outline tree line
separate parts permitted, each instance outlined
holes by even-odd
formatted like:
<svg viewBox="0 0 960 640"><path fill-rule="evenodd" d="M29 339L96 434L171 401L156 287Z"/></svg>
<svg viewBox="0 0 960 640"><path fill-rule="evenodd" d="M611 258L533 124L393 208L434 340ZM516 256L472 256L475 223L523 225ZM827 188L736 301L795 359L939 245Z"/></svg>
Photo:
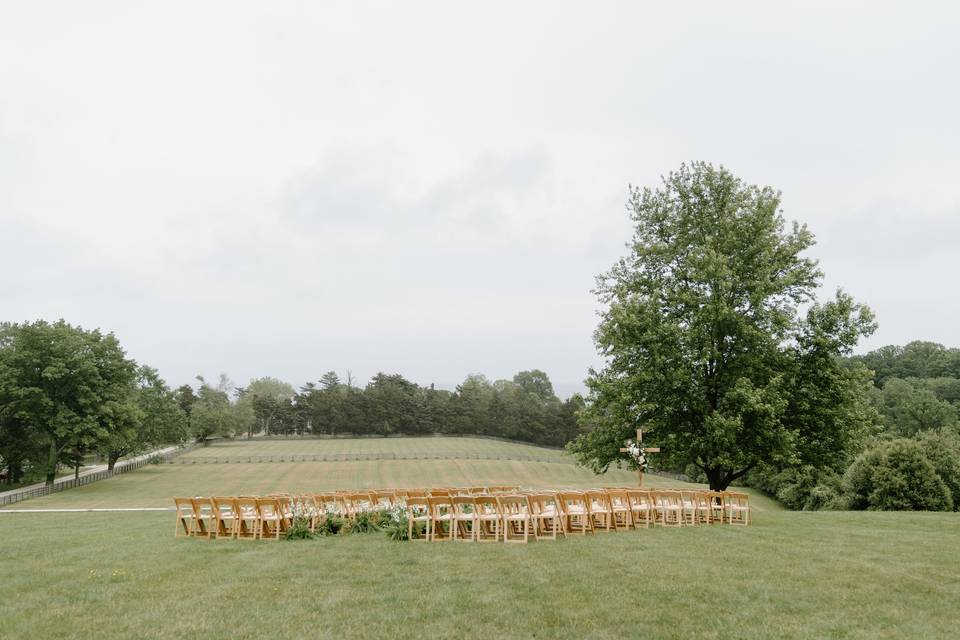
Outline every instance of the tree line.
<svg viewBox="0 0 960 640"><path fill-rule="evenodd" d="M960 350L925 341L915 341L903 346L888 345L863 355L849 356L841 364L850 369L866 369L872 381L864 393L864 414L869 423L868 433L839 465L827 466L802 465L768 466L750 477L751 483L773 494L787 506L796 509L817 509L826 508L960 510Z"/></svg>
<svg viewBox="0 0 960 640"><path fill-rule="evenodd" d="M481 374L470 375L453 391L421 386L397 374L377 373L361 388L349 377L344 381L333 371L326 372L316 383L310 382L296 390L288 383L269 377L252 380L246 387L234 387L224 375L215 387L202 380L199 392L185 384L174 392L196 438L266 435L413 435L446 434L489 435L549 446L563 446L577 432L577 412L583 405L583 399L577 394L563 401L558 398L546 373L536 370L519 372L510 380L491 381Z"/></svg>
<svg viewBox="0 0 960 640"><path fill-rule="evenodd" d="M64 465L77 473L86 458L99 456L111 470L119 459L169 444L256 435L317 434L396 435L457 434L495 436L560 447L577 433L577 413L584 403L578 394L564 401L557 398L547 374L538 370L522 371L509 380L491 381L481 375L471 375L453 391L420 386L397 374L378 373L361 388L349 375L344 382L332 371L296 390L290 384L268 377L252 380L246 387L237 387L223 374L215 383L198 376L196 384L171 389L154 369L128 358L114 335L59 322L0 323L0 474L8 485L44 478L50 484Z"/></svg>

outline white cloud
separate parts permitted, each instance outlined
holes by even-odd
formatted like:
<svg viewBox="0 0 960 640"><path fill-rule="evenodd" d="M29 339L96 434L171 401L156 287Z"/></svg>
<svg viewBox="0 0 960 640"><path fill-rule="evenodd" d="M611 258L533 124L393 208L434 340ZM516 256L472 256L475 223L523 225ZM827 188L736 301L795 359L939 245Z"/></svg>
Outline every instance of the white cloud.
<svg viewBox="0 0 960 640"><path fill-rule="evenodd" d="M806 221L815 233L830 287L841 285L877 309L881 327L871 345L922 337L960 345L951 320L960 310L941 279L959 266L956 192L960 55L955 44L959 12L943 6L817 3L786 7L765 3L644 6L632 3L564 4L166 3L146 7L118 3L11 4L0 9L0 301L4 319L59 318L116 331L133 356L157 366L172 383L226 370L237 380L268 373L298 384L332 367L365 377L383 368L423 381L454 384L472 370L503 378L522 368L542 367L559 383L576 383L595 362L593 277L619 257L631 232L623 208L627 183L650 184L684 160L702 159L724 164L746 180L782 188L786 217Z"/></svg>

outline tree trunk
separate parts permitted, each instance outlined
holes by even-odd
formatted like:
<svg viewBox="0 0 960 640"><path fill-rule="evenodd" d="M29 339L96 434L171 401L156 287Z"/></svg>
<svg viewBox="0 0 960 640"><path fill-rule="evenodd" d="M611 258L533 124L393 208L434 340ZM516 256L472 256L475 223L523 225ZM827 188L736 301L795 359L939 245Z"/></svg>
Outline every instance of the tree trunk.
<svg viewBox="0 0 960 640"><path fill-rule="evenodd" d="M57 448L55 439L51 439L46 473L45 484L51 487L54 483L56 475L57 463Z"/></svg>
<svg viewBox="0 0 960 640"><path fill-rule="evenodd" d="M727 487L729 483L726 479L726 475L722 469L716 468L708 468L704 470L707 476L709 484L709 488L713 491L724 491Z"/></svg>
<svg viewBox="0 0 960 640"><path fill-rule="evenodd" d="M757 463L752 463L738 471L729 471L719 468L712 468L704 469L709 481L710 489L714 491L725 491L733 481L738 479L743 476L754 467Z"/></svg>
<svg viewBox="0 0 960 640"><path fill-rule="evenodd" d="M114 469L116 463L121 456L121 453L117 452L110 452L108 455L108 471L112 472Z"/></svg>
<svg viewBox="0 0 960 640"><path fill-rule="evenodd" d="M81 463L81 461L79 457L78 456L75 460L74 471L75 469L75 480L79 480L79 475Z"/></svg>
<svg viewBox="0 0 960 640"><path fill-rule="evenodd" d="M14 484L20 482L23 477L24 473L21 460L7 460L7 477L5 481L6 484Z"/></svg>

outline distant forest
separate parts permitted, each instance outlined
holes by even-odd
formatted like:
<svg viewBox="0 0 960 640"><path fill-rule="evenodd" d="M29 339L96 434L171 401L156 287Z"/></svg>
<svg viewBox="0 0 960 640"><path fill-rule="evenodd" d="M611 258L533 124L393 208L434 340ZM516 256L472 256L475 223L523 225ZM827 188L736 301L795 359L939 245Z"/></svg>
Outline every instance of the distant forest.
<svg viewBox="0 0 960 640"><path fill-rule="evenodd" d="M958 432L958 416L960 412L960 349L947 347L933 342L916 341L903 346L886 346L863 355L850 357L848 362L862 364L874 373L871 394L872 403L880 415L884 430L893 434L910 437L929 430L937 432Z"/></svg>
<svg viewBox="0 0 960 640"><path fill-rule="evenodd" d="M835 467L789 466L767 466L749 475L747 482L772 494L792 509L893 509L960 510L960 350L932 342L916 341L903 346L886 346L862 355L843 358L845 366L864 371L866 390L865 419L870 431L850 440L849 455Z"/></svg>
<svg viewBox="0 0 960 640"><path fill-rule="evenodd" d="M564 401L557 398L547 374L538 370L522 371L509 380L491 381L481 375L470 375L454 392L419 386L398 374L379 373L362 386L331 371L296 390L291 384L269 377L252 380L244 387L237 387L224 375L213 385L199 376L196 384L171 389L154 369L129 359L114 335L57 322L38 321L24 324L0 323L0 481L10 485L45 479L49 484L63 466L78 471L93 455L106 461L111 470L119 459L155 449L166 444L258 435L384 435L473 434L493 436L560 447L577 434L577 413L585 404L578 394Z"/></svg>
<svg viewBox="0 0 960 640"><path fill-rule="evenodd" d="M491 381L481 375L471 375L453 391L420 386L397 374L377 373L362 388L350 380L344 381L334 372L326 372L317 383L308 383L296 391L287 383L271 378L254 379L247 387L234 389L236 399L233 419L223 424L194 415L193 407L200 399L190 386L182 386L175 391L178 402L190 420L194 437L293 434L335 435L339 434L378 435L471 434L495 436L543 445L562 446L577 433L577 410L583 407L583 399L577 394L564 401L557 397L547 374L537 369L518 373L510 380ZM231 385L221 382L218 386L223 394L221 404L227 412L225 390ZM215 391L203 382L201 393Z"/></svg>

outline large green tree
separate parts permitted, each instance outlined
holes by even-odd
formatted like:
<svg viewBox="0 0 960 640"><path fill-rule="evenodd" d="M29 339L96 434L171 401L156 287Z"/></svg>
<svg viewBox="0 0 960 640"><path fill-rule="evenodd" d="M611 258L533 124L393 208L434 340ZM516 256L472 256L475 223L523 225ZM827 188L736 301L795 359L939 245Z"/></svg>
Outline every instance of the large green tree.
<svg viewBox="0 0 960 640"><path fill-rule="evenodd" d="M939 399L927 380L913 378L909 380L891 377L887 379L880 394L881 406L885 424L890 431L903 436L912 436L923 431L932 430L938 432L946 430L954 432L957 419L957 409L947 401ZM935 378L934 381L940 381L944 378Z"/></svg>
<svg viewBox="0 0 960 640"><path fill-rule="evenodd" d="M295 395L295 389L288 383L268 376L251 380L245 388L239 390L236 407L242 430L246 432L248 439L256 433L272 433L285 432L283 425L284 421L289 422L291 402Z"/></svg>
<svg viewBox="0 0 960 640"><path fill-rule="evenodd" d="M861 373L838 366L837 356L848 353L860 337L875 330L871 312L843 293L821 305L814 301L822 276L815 261L803 254L815 241L805 225L787 226L780 210L780 194L771 188L748 185L723 168L695 162L665 176L659 189L631 187L628 204L635 231L628 255L598 279L597 293L605 308L594 339L606 365L588 376L589 405L581 414L585 432L569 446L582 462L598 472L625 458L618 450L638 425L649 428L647 441L664 449L655 463L680 470L691 463L704 473L713 489L723 489L763 461L778 464L799 463L810 451L829 456L847 440L848 418L870 421L859 409L864 403ZM823 406L828 399L843 406Z"/></svg>
<svg viewBox="0 0 960 640"><path fill-rule="evenodd" d="M107 461L108 469L112 470L120 457L143 453L152 447L183 442L189 435L186 416L175 394L160 377L156 369L143 365L136 370L136 380L125 402L114 408L110 415L110 428L98 444L98 448Z"/></svg>
<svg viewBox="0 0 960 640"><path fill-rule="evenodd" d="M113 334L102 334L99 330L87 331L61 321L52 324L44 321L0 326L0 400L4 420L29 433L33 442L46 451L44 459L36 461L44 468L47 484L53 484L58 464L71 453L91 448L108 436L112 430L137 418L128 401L136 374L136 363L128 359Z"/></svg>

